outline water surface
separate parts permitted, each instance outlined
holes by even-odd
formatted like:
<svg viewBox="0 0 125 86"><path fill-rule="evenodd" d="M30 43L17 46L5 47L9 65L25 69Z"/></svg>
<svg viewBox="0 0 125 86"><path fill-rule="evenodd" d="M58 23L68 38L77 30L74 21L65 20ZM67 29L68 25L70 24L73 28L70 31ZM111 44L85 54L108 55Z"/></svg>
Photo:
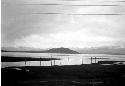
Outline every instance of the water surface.
<svg viewBox="0 0 125 86"><path fill-rule="evenodd" d="M99 61L125 61L125 55L117 55L101 54L67 54L51 53L32 53L16 52L2 52L2 56L6 56L21 57L27 57L42 58L60 58L61 60L44 61L30 61L24 62L26 61L22 62L2 62L2 67L18 66L45 66L60 65L58 66L65 65L75 65L86 64L97 63ZM93 58L97 57L95 58L103 58L101 59L95 59L97 60L93 59L94 60L89 59L92 57Z"/></svg>

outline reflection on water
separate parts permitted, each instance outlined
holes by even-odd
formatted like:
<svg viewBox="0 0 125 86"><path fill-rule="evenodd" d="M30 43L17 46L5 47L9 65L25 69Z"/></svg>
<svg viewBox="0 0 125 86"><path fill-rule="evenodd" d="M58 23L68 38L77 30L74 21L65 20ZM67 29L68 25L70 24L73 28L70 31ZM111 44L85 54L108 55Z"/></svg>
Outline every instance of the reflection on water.
<svg viewBox="0 0 125 86"><path fill-rule="evenodd" d="M39 57L44 58L60 58L61 60L44 61L28 61L24 62L26 61L22 62L2 62L2 67L15 66L45 66L60 65L58 66L65 65L77 65L84 64L97 63L99 61L125 61L125 55L115 55L99 54L64 54L50 53L52 54L48 53L27 53L11 52L5 52L3 53L2 51L2 56L14 56L19 57L17 56L24 57L32 57L41 58ZM95 57L98 59L94 59ZM92 56L93 59L91 59Z"/></svg>

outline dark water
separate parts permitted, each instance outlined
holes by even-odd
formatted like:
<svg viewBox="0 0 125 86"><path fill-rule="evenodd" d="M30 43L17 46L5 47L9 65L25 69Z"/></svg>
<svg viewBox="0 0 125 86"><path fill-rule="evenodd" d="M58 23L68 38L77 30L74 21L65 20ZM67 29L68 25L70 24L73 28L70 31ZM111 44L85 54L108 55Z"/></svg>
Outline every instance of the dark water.
<svg viewBox="0 0 125 86"><path fill-rule="evenodd" d="M100 54L65 54L49 53L24 53L20 52L22 53L16 52L2 52L2 56L10 56L19 57L17 56L26 57L30 57L41 58L39 57L44 58L59 58L62 60L44 61L35 61L19 62L2 62L2 67L15 66L45 66L60 65L58 66L65 65L75 65L86 64L97 63L99 61L125 61L125 55L116 55ZM93 60L90 59L91 57L96 58L94 57L98 58L102 58L100 59L95 59L97 60L93 59Z"/></svg>

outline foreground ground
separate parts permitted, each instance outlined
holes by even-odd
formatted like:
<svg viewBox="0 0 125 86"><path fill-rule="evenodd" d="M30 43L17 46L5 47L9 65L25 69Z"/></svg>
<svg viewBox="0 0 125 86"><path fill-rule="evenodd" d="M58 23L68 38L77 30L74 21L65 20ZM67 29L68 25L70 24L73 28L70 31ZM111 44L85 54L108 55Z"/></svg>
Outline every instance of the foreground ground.
<svg viewBox="0 0 125 86"><path fill-rule="evenodd" d="M30 66L24 67L14 67L2 68L2 74L1 72L2 82L2 86L125 86L125 65L108 65L90 64L83 64L83 65L65 66L36 66L28 67Z"/></svg>

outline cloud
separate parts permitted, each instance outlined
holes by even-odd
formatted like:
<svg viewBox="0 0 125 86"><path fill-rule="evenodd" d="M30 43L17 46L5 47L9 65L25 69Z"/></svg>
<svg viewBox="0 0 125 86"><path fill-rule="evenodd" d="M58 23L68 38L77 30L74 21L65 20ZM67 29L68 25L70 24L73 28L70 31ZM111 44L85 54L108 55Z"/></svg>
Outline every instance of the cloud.
<svg viewBox="0 0 125 86"><path fill-rule="evenodd" d="M49 34L49 36L45 37L41 36L43 35L33 34L29 36L23 37L20 39L15 41L15 47L20 47L24 46L26 47L41 48L46 48L61 47L71 47L69 48L76 47L81 47L79 48L88 47L93 47L97 46L95 47L104 46L115 46L120 45L117 43L121 40L117 39L116 39L112 37L100 36L102 35L98 36L100 35L97 36L96 34L96 36L92 34L88 34L86 31L82 30L81 31L71 32L63 33L59 33Z"/></svg>
<svg viewBox="0 0 125 86"><path fill-rule="evenodd" d="M115 6L111 7L106 6L106 7L101 6L101 7L96 6L94 7L90 6L86 7L74 6L52 6L44 5L46 6L32 5L26 5L24 4L31 3L29 4L48 3L56 3L70 5L74 4L77 5L81 4L81 1L77 2L69 1L71 2L65 1L58 1L52 0L54 1L38 0L11 0L13 1L7 0L2 0L2 46L16 46L14 47L21 46L29 46L38 47L50 47L65 46L69 47L78 46L78 47L87 46L97 46L110 45L117 44L118 46L119 41L124 41L125 35L125 22L125 16L123 15L107 15L109 16L104 15L98 16L100 15L85 15L87 16L79 15L68 15L69 13L73 14L86 13L92 14L99 13L124 13L125 11L124 11L125 6ZM97 0L93 2L88 1L90 0L86 0L84 4L114 4L110 2L96 2ZM56 12L61 13L65 13L63 14L52 15L32 14L39 12L48 12L52 13Z"/></svg>

